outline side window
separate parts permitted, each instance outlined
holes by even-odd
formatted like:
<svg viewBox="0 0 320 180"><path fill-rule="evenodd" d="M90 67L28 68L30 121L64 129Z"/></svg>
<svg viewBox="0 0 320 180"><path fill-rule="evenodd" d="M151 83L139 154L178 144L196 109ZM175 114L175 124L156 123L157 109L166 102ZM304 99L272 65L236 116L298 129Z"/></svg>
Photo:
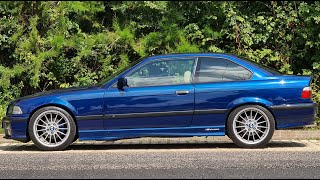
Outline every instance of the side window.
<svg viewBox="0 0 320 180"><path fill-rule="evenodd" d="M232 81L243 80L247 80L251 78L252 74L250 71L239 65L233 62L229 61L228 65L227 66L226 72L223 79L225 81Z"/></svg>
<svg viewBox="0 0 320 180"><path fill-rule="evenodd" d="M132 73L127 77L128 86L131 87L158 86L165 85L190 84L191 82L192 72L194 61L194 59L181 59L179 60L161 60L148 63L139 68Z"/></svg>
<svg viewBox="0 0 320 180"><path fill-rule="evenodd" d="M252 73L243 67L233 62L226 59L218 58L204 57L200 57L198 61L198 64L195 77L195 81L200 83L209 82L233 81L242 80L246 80L250 78L252 74Z"/></svg>

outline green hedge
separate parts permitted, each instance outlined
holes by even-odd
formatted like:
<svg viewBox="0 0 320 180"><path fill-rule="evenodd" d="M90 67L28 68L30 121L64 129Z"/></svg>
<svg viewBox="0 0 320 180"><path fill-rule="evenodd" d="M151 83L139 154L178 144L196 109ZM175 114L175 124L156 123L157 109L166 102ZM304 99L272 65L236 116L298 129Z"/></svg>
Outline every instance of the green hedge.
<svg viewBox="0 0 320 180"><path fill-rule="evenodd" d="M149 1L122 1L72 2L47 1L41 2L14 1L10 2L0 2L0 119L4 116L8 102L18 97L52 89L88 85L98 82L114 73L118 69L126 66L131 62L143 56L180 52L222 52L235 54L255 61L277 69L284 73L293 74L314 75L313 88L315 102L320 102L319 82L320 58L320 2L286 1L260 1L256 2L208 1L183 2Z"/></svg>

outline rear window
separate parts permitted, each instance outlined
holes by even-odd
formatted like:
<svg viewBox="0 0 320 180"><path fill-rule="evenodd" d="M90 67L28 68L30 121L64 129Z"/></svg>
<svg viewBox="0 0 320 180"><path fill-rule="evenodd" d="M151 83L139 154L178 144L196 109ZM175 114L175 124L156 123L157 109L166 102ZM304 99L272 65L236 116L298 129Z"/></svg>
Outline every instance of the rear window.
<svg viewBox="0 0 320 180"><path fill-rule="evenodd" d="M242 60L247 61L247 62L255 65L256 66L257 66L262 69L268 72L269 74L277 76L279 75L283 75L284 74L279 71L275 69L262 64L256 62L251 60L246 60L248 59L241 58Z"/></svg>

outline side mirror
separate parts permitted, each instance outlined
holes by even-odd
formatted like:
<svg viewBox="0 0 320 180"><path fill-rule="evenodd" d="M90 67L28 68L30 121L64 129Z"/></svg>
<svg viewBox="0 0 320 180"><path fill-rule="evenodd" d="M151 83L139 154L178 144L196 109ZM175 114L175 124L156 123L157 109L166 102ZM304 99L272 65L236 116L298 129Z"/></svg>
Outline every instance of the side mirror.
<svg viewBox="0 0 320 180"><path fill-rule="evenodd" d="M117 86L117 88L120 90L124 91L124 87L126 87L127 86L128 88L127 80L125 78L121 77L118 79Z"/></svg>

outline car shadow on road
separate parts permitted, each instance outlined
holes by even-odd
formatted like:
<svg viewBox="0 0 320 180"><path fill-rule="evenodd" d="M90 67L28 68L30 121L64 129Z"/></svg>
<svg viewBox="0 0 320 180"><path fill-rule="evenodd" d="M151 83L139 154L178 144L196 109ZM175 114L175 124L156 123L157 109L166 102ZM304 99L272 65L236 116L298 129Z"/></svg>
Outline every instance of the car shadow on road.
<svg viewBox="0 0 320 180"><path fill-rule="evenodd" d="M214 149L212 148L219 149L243 149L231 142L220 142L212 143L214 142L206 143L176 143L162 144L158 143L150 144L142 144L124 143L120 144L114 143L108 143L110 144L103 143L89 142L83 143L74 143L69 146L65 151L74 150L126 150L131 149L129 150L138 149L178 149ZM291 148L298 147L306 147L306 144L298 142L286 141L273 141L269 143L263 148L258 149L278 148L293 147ZM10 145L0 147L0 150L5 151L40 151L34 144L20 144Z"/></svg>

